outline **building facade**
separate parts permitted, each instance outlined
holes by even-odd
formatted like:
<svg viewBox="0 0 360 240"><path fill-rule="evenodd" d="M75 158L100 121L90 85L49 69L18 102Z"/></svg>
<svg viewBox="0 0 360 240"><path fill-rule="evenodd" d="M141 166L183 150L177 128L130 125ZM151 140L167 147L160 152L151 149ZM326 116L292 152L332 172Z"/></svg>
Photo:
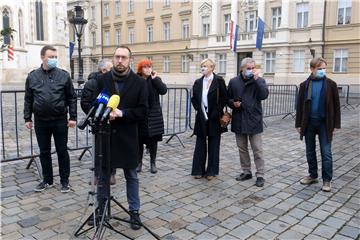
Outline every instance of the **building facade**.
<svg viewBox="0 0 360 240"><path fill-rule="evenodd" d="M68 23L66 13L67 4L63 1L49 1L39 0L35 1L21 0L16 1L1 1L0 8L1 13L0 24L1 29L9 27L15 30L13 39L9 38L4 38L4 43L12 45L14 49L14 60L9 61L7 51L0 52L1 81L2 85L24 84L28 72L40 66L41 62L40 55L40 51L43 46L47 44L54 45L57 49L60 67L67 69L69 68L69 55L66 47L68 44Z"/></svg>

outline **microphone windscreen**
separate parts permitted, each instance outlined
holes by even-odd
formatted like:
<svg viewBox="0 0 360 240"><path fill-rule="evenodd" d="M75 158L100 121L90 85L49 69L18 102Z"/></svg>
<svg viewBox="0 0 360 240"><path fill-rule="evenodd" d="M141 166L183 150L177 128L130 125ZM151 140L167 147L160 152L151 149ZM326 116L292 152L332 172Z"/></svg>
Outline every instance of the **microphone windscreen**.
<svg viewBox="0 0 360 240"><path fill-rule="evenodd" d="M107 106L107 108L111 108L113 110L119 105L120 101L120 96L118 95L112 95L109 100Z"/></svg>
<svg viewBox="0 0 360 240"><path fill-rule="evenodd" d="M98 100L98 104L102 104L101 103L105 105L108 104L109 100L109 96L106 94L102 94Z"/></svg>

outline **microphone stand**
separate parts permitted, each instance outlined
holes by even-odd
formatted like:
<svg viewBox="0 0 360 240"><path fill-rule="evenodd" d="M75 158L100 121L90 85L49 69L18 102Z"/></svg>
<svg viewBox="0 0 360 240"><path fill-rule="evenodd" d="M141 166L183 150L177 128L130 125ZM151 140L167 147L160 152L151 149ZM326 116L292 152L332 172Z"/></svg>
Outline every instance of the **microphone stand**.
<svg viewBox="0 0 360 240"><path fill-rule="evenodd" d="M104 235L106 228L107 228L123 236L128 239L134 239L129 236L119 231L112 226L109 221L113 219L124 222L131 223L131 221L126 219L122 219L111 214L111 201L113 202L123 210L131 217L131 213L115 199L110 193L111 158L110 137L111 134L109 121L92 123L92 133L97 134L95 138L95 156L94 167L96 159L99 164L99 178L97 188L97 193L98 205L94 211L87 218L74 233L74 236L77 237L87 232L95 227L95 233L91 239L101 240ZM136 224L142 226L147 231L156 239L160 240L159 236L154 233L141 222L136 221ZM86 229L83 229L88 222L93 217L94 225Z"/></svg>

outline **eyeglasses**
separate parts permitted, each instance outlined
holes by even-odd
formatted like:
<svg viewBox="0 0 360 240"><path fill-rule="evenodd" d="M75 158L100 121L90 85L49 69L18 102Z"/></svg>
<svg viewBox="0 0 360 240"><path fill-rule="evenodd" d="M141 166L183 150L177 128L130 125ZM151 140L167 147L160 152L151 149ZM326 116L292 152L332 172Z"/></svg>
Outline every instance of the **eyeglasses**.
<svg viewBox="0 0 360 240"><path fill-rule="evenodd" d="M126 60L130 58L127 56L116 55L115 58L117 59L121 59Z"/></svg>

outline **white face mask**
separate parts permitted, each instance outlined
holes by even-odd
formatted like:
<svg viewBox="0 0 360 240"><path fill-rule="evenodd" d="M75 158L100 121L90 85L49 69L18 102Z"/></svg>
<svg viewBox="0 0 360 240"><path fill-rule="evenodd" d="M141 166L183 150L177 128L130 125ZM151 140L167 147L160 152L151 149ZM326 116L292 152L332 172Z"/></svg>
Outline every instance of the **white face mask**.
<svg viewBox="0 0 360 240"><path fill-rule="evenodd" d="M207 75L210 71L209 71L208 67L201 67L201 72L203 75Z"/></svg>

